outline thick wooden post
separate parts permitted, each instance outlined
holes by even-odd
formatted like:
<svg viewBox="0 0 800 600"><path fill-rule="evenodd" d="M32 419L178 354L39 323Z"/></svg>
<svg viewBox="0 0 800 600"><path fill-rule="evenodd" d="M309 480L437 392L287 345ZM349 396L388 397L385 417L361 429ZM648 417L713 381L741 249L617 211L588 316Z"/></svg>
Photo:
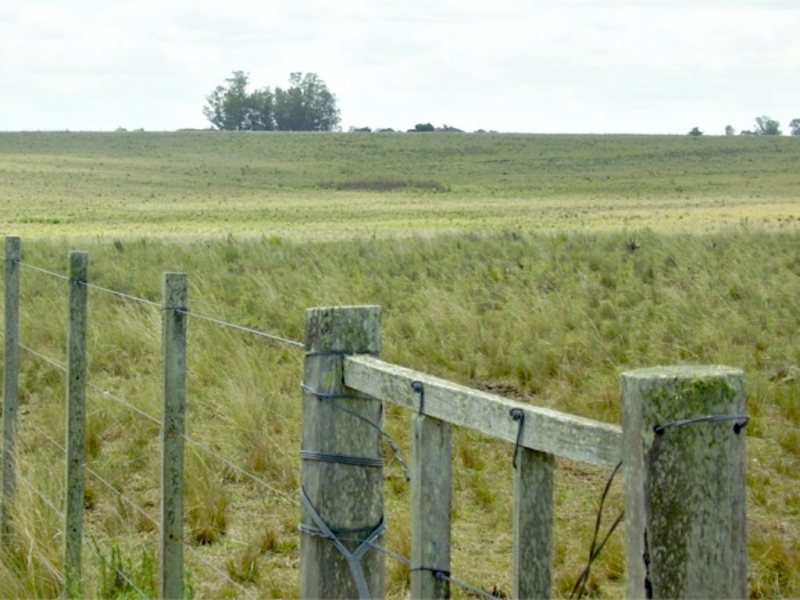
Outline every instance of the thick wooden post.
<svg viewBox="0 0 800 600"><path fill-rule="evenodd" d="M172 600L183 598L183 498L185 409L186 347L186 323L187 275L176 273L165 273L163 277L162 340L163 415L162 438L161 523L159 579L159 597Z"/></svg>
<svg viewBox="0 0 800 600"><path fill-rule="evenodd" d="M363 542L382 544L383 512L383 475L380 425L382 417L381 400L357 394L343 385L343 356L351 354L379 354L381 350L381 308L377 306L310 308L306 313L306 354L303 385L303 419L301 453L301 482L302 486L300 568L300 594L302 598L382 598L385 594L384 554ZM355 555L348 563L345 553Z"/></svg>
<svg viewBox="0 0 800 600"><path fill-rule="evenodd" d="M452 480L451 423L420 414L413 417L412 428L411 511L411 597L417 599L450 598L450 581L437 576L441 574L450 575L451 506Z"/></svg>
<svg viewBox="0 0 800 600"><path fill-rule="evenodd" d="M2 413L3 419L3 447L2 464L3 474L0 513L0 535L4 547L9 547L11 532L11 512L14 503L16 486L16 435L18 400L19 344L19 264L21 257L19 237L8 236L5 240L5 273L4 368L3 401Z"/></svg>
<svg viewBox="0 0 800 600"><path fill-rule="evenodd" d="M683 367L659 367L622 373L622 384L628 598L656 598L743 599L747 597L747 566L745 488L745 434L741 427L746 423L743 374L741 370L718 366L687 366Z"/></svg>
<svg viewBox="0 0 800 600"><path fill-rule="evenodd" d="M81 569L82 535L85 497L84 455L86 420L86 367L88 254L84 252L69 252L69 314L67 352L66 478L65 539L65 590L67 597L81 596Z"/></svg>
<svg viewBox="0 0 800 600"><path fill-rule="evenodd" d="M548 454L521 447L517 449L514 480L513 523L513 599L546 599L551 597L553 544L553 493L554 455Z"/></svg>

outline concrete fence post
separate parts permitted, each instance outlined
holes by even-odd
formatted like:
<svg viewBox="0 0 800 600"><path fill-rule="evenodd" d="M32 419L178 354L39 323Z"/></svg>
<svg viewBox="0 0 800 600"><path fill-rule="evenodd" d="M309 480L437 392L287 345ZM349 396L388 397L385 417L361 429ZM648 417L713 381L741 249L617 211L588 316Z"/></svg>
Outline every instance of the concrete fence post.
<svg viewBox="0 0 800 600"><path fill-rule="evenodd" d="M638 370L622 373L623 428L628 599L647 598L743 599L747 597L747 564L745 486L745 415L744 378L741 370L720 366L679 366Z"/></svg>
<svg viewBox="0 0 800 600"><path fill-rule="evenodd" d="M343 359L345 355L360 354L379 355L381 350L381 308L377 306L344 306L308 309L306 313L306 353L303 382L303 415L301 453L301 499L300 594L301 598L382 598L385 594L384 555L369 544L381 545L383 536L383 469L381 443L382 401L347 389L343 383Z"/></svg>

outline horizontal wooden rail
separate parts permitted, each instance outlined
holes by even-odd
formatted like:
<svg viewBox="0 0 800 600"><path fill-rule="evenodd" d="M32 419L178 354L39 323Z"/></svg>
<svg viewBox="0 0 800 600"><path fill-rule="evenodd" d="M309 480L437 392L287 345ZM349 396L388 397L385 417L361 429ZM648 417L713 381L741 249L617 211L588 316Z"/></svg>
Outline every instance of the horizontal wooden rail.
<svg viewBox="0 0 800 600"><path fill-rule="evenodd" d="M524 423L520 443L523 447L597 466L613 468L621 459L622 443L621 427L515 401L460 385L421 372L391 364L370 356L345 356L343 373L345 386L377 398L415 410L420 408L420 394L412 388L411 383L417 381L424 385L424 414L460 426L472 429L493 437L512 443L516 443L519 425L510 415L511 409L520 409L524 415Z"/></svg>

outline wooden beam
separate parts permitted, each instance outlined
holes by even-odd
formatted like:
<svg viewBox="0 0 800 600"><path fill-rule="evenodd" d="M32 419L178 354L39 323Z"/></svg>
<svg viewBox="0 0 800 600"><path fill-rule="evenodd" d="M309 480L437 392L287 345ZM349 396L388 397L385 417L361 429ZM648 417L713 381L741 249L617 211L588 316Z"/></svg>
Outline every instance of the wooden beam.
<svg viewBox="0 0 800 600"><path fill-rule="evenodd" d="M419 410L420 397L411 387L411 382L418 381L425 385L424 414L512 443L517 441L518 424L509 415L512 408L524 411L525 426L519 443L523 447L601 467L613 468L621 458L622 432L619 426L600 422L518 402L492 394L479 391L413 370L391 364L370 356L349 356L344 358L344 382L347 387L411 409Z"/></svg>

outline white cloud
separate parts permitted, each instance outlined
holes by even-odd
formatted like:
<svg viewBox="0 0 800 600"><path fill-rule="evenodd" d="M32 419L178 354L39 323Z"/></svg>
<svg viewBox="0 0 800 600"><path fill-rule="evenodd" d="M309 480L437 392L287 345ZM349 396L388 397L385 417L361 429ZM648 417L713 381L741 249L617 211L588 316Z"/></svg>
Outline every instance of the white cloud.
<svg viewBox="0 0 800 600"><path fill-rule="evenodd" d="M729 122L738 128L749 127L756 116L765 112L787 123L800 103L800 92L793 79L800 68L800 4L793 0L492 0L442 0L438 2L374 0L298 0L282 3L254 3L222 9L218 2L179 0L17 0L0 8L0 129L110 129L119 125L157 129L206 126L201 111L205 95L235 70L249 71L253 86L285 86L291 71L317 72L338 96L345 124L406 128L425 121L462 127L527 131L585 131L685 132L693 126Z"/></svg>

